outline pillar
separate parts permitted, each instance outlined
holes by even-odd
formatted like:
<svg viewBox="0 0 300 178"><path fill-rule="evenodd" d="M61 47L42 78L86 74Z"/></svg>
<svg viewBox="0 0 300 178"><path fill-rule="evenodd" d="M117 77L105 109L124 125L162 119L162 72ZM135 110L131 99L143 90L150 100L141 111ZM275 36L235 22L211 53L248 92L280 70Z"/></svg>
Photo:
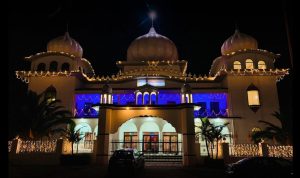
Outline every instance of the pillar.
<svg viewBox="0 0 300 178"><path fill-rule="evenodd" d="M58 139L56 145L56 154L60 154L59 155L63 153L63 139Z"/></svg>
<svg viewBox="0 0 300 178"><path fill-rule="evenodd" d="M111 116L112 110L108 108L101 108L100 110L100 114L98 122L98 134L97 138L96 155L96 162L100 164L101 165L108 165L108 163L110 156L111 152L110 154L109 144L110 145L109 141L109 137L111 124Z"/></svg>
<svg viewBox="0 0 300 178"><path fill-rule="evenodd" d="M194 109L193 106L188 106L187 104L186 108L182 109L181 118L182 125L182 129L183 153L183 165L186 166L191 166L197 164L197 156L195 147L195 134L194 117L193 113Z"/></svg>
<svg viewBox="0 0 300 178"><path fill-rule="evenodd" d="M260 143L259 145L259 149L260 155L264 157L268 157L269 154L268 151L267 143Z"/></svg>
<svg viewBox="0 0 300 178"><path fill-rule="evenodd" d="M221 153L222 153L220 158L223 158L225 162L226 163L229 158L230 154L229 156L229 143L221 143L221 151L220 149Z"/></svg>

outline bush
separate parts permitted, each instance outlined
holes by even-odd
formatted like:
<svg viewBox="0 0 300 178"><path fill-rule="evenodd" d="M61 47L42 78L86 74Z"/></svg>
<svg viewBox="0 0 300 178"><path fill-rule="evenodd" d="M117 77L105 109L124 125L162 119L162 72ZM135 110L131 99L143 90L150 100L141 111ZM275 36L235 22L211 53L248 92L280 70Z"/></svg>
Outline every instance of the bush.
<svg viewBox="0 0 300 178"><path fill-rule="evenodd" d="M82 153L80 154L75 154L61 155L60 157L60 161L61 165L86 165L90 164L92 159L92 155L87 153Z"/></svg>

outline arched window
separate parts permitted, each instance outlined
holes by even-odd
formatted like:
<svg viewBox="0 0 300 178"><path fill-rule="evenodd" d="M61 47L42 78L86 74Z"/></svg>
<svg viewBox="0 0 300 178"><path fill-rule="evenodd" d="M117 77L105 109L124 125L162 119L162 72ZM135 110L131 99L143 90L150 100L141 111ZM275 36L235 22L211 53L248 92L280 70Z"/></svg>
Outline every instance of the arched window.
<svg viewBox="0 0 300 178"><path fill-rule="evenodd" d="M147 92L145 92L143 98L144 96L144 103L142 104L149 104L150 102L149 93Z"/></svg>
<svg viewBox="0 0 300 178"><path fill-rule="evenodd" d="M241 63L238 61L234 61L233 66L234 69L241 69Z"/></svg>
<svg viewBox="0 0 300 178"><path fill-rule="evenodd" d="M266 65L264 61L259 61L258 64L258 69L266 69Z"/></svg>
<svg viewBox="0 0 300 178"><path fill-rule="evenodd" d="M50 66L49 71L52 72L56 72L57 70L58 63L56 61L52 61L50 64Z"/></svg>
<svg viewBox="0 0 300 178"><path fill-rule="evenodd" d="M261 104L260 103L259 91L257 87L252 84L247 88L248 103L249 107L255 112L257 111Z"/></svg>
<svg viewBox="0 0 300 178"><path fill-rule="evenodd" d="M45 98L48 102L55 101L57 92L55 87L52 85L50 86L46 89L44 94L45 94L44 96Z"/></svg>
<svg viewBox="0 0 300 178"><path fill-rule="evenodd" d="M136 95L136 104L138 105L142 105L143 103L142 104L142 99L143 97L141 92L138 92Z"/></svg>
<svg viewBox="0 0 300 178"><path fill-rule="evenodd" d="M156 101L156 93L151 93L151 98L150 96L151 100L151 104L153 105L157 104Z"/></svg>
<svg viewBox="0 0 300 178"><path fill-rule="evenodd" d="M246 69L254 69L253 61L251 59L247 59L246 62Z"/></svg>
<svg viewBox="0 0 300 178"><path fill-rule="evenodd" d="M37 68L37 71L45 71L46 70L46 66L45 63L40 63Z"/></svg>
<svg viewBox="0 0 300 178"><path fill-rule="evenodd" d="M69 71L70 66L69 63L63 63L61 67L61 71Z"/></svg>

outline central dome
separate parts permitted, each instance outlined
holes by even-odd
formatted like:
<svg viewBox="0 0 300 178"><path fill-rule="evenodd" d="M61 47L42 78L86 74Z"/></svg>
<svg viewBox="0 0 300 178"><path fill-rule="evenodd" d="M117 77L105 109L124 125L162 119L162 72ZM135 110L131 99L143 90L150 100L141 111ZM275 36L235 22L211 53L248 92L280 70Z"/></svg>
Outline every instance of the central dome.
<svg viewBox="0 0 300 178"><path fill-rule="evenodd" d="M153 27L151 27L148 33L137 38L131 43L127 51L127 61L137 61L158 60L178 60L178 54L177 49L174 43L169 39L168 38L157 33Z"/></svg>

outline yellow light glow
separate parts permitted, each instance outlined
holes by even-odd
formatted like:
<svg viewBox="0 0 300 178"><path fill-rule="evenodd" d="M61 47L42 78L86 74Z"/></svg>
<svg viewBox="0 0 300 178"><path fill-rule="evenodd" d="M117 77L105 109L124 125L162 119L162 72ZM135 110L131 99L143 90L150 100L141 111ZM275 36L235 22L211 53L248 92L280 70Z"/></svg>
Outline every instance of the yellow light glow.
<svg viewBox="0 0 300 178"><path fill-rule="evenodd" d="M249 106L260 105L259 97L259 93L258 90L249 90L251 91L247 91L248 99L248 104Z"/></svg>

